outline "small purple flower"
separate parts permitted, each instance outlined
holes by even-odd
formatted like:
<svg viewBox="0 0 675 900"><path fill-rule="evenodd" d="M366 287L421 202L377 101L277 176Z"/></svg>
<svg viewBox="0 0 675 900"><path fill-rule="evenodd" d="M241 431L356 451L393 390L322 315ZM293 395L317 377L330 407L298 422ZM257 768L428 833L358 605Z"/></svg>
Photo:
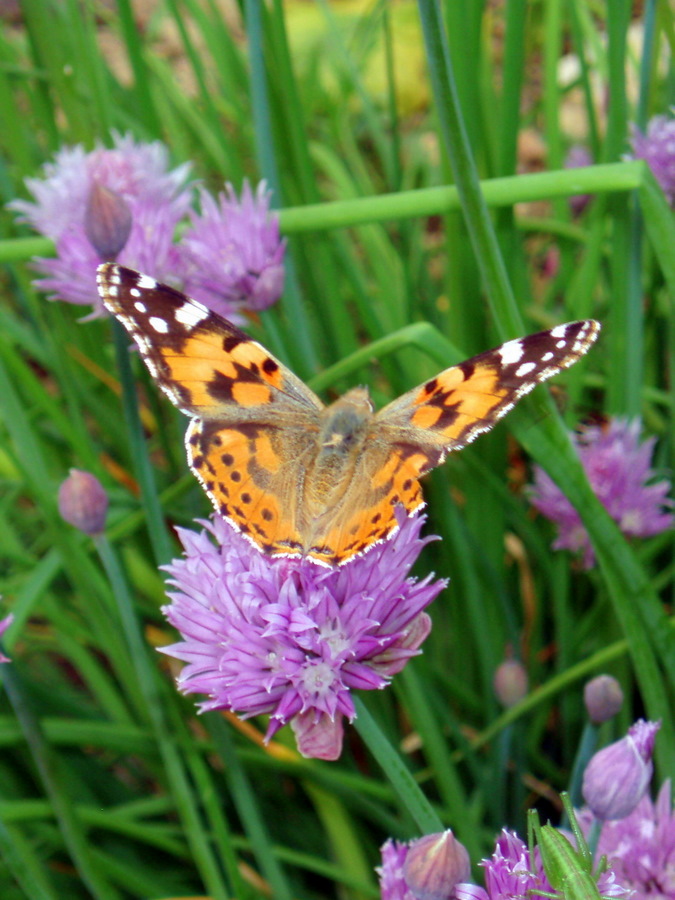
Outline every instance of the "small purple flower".
<svg viewBox="0 0 675 900"><path fill-rule="evenodd" d="M526 844L513 832L503 830L496 843L495 850L491 858L482 860L480 864L485 870L485 888L466 883L456 885L454 897L458 900L524 900L533 898L543 893L556 895L545 874L538 849L534 850L534 861ZM604 871L597 880L597 885L602 897L628 897L628 892L621 884L617 883L615 875L612 871Z"/></svg>
<svg viewBox="0 0 675 900"><path fill-rule="evenodd" d="M603 822L597 847L597 857L605 855L620 882L633 891L632 900L675 900L675 815L671 799L671 784L669 778L663 784L655 802L646 793L632 812L624 819ZM589 809L576 814L583 832L588 834L595 818Z"/></svg>
<svg viewBox="0 0 675 900"><path fill-rule="evenodd" d="M426 835L407 844L389 840L381 847L382 865L376 869L380 879L382 900L444 900L454 896L454 886L470 876L470 860L467 850L454 836L449 828L445 832Z"/></svg>
<svg viewBox="0 0 675 900"><path fill-rule="evenodd" d="M597 725L607 721L617 715L623 704L623 692L617 679L609 675L599 675L587 682L584 688L584 702L590 721Z"/></svg>
<svg viewBox="0 0 675 900"><path fill-rule="evenodd" d="M103 533L108 507L108 497L99 480L91 473L73 468L68 477L60 486L58 494L58 504L61 517L67 522L90 536Z"/></svg>
<svg viewBox="0 0 675 900"><path fill-rule="evenodd" d="M649 722L640 719L630 727L626 736L595 753L588 763L583 776L582 793L586 803L596 818L603 820L623 819L630 814L647 791L653 772L652 756L656 734L660 727L660 722Z"/></svg>
<svg viewBox="0 0 675 900"><path fill-rule="evenodd" d="M507 659L498 666L493 680L493 684L496 696L502 706L506 708L510 708L520 701L527 695L528 687L528 674L521 661L514 659Z"/></svg>
<svg viewBox="0 0 675 900"><path fill-rule="evenodd" d="M12 623L14 619L13 614L9 614L4 618L0 622L0 638ZM0 652L0 663L8 663L12 661L10 659Z"/></svg>
<svg viewBox="0 0 675 900"><path fill-rule="evenodd" d="M649 165L654 175L664 192L671 207L675 207L675 118L662 115L652 118L648 124L646 134L640 131L635 125L632 129L633 158L645 160Z"/></svg>
<svg viewBox="0 0 675 900"><path fill-rule="evenodd" d="M106 232L91 218L101 206L99 188L107 188L109 207L117 197L112 218L113 232L124 237L124 207L128 210L131 222L127 237L116 258L121 264L149 273L160 281L175 277L179 258L173 241L175 227L188 211L193 190L186 182L190 166L183 165L170 172L167 148L159 142L137 144L132 137L114 134L112 150L99 146L89 153L80 145L60 149L53 162L44 165L44 178L26 178L26 184L35 201L16 200L9 204L31 227L55 241L57 258L35 260L35 267L44 277L35 282L39 289L52 292L52 299L59 299L79 305L93 304L93 317L107 315L98 297L95 278L97 265L102 261L101 244L94 236ZM113 240L115 248L120 244Z"/></svg>
<svg viewBox="0 0 675 900"><path fill-rule="evenodd" d="M177 529L186 554L165 568L176 591L168 594L172 602L162 610L184 640L161 650L187 663L177 681L182 692L207 694L208 699L200 704L200 710L228 709L247 717L260 714L271 715L267 741L286 723L291 722L301 754L326 759L337 759L342 747L343 717L353 720L355 713L350 691L384 688L415 654L430 630L430 619L423 611L445 586L446 581L407 577L422 547L432 538L419 538L425 516L406 517L402 514L398 533L342 567L328 569L298 558L271 558L263 554L219 516L214 516L200 533Z"/></svg>
<svg viewBox="0 0 675 900"><path fill-rule="evenodd" d="M252 310L264 310L278 300L283 290L285 242L280 239L277 217L269 212L269 193L263 180L254 194L248 182L244 183L239 199L230 183L216 200L204 190L200 191L201 214L190 213L192 225L183 236L180 249L187 293L221 315L232 319L243 305Z"/></svg>
<svg viewBox="0 0 675 900"><path fill-rule="evenodd" d="M671 484L666 478L653 483L655 472L649 467L656 439L653 437L639 443L640 425L638 420L613 419L608 426L587 426L579 433L571 436L593 490L624 534L629 537L646 537L658 534L672 526L674 514L665 511L673 507L673 501L667 497ZM588 534L576 510L544 471L536 465L534 471L534 483L530 489L530 499L535 508L558 525L558 536L552 546L556 549L583 550L583 567L592 568L595 558Z"/></svg>

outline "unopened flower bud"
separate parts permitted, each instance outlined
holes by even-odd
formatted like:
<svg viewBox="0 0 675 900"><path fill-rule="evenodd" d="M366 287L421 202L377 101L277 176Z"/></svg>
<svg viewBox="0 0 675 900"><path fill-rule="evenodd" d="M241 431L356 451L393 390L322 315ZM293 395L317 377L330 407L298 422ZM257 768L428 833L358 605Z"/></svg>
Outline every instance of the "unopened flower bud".
<svg viewBox="0 0 675 900"><path fill-rule="evenodd" d="M427 835L410 843L403 867L403 875L409 888L418 900L445 900L453 894L454 886L469 879L471 870L469 855L466 849L454 836L449 828L445 832Z"/></svg>
<svg viewBox="0 0 675 900"><path fill-rule="evenodd" d="M526 696L528 689L528 678L526 670L520 661L512 659L501 663L496 670L493 683L497 698L502 706L509 708L516 704Z"/></svg>
<svg viewBox="0 0 675 900"><path fill-rule="evenodd" d="M614 677L602 674L587 682L584 688L584 700L588 715L592 723L598 725L614 717L621 709L623 702L623 693L618 681Z"/></svg>
<svg viewBox="0 0 675 900"><path fill-rule="evenodd" d="M72 468L68 477L60 486L58 496L59 511L63 519L86 534L93 535L101 533L104 528L108 505L108 500L106 492L96 477L88 472Z"/></svg>
<svg viewBox="0 0 675 900"><path fill-rule="evenodd" d="M132 224L132 215L128 204L120 194L95 181L90 191L85 212L84 229L87 237L101 259L105 261L115 260L126 244L130 236Z"/></svg>
<svg viewBox="0 0 675 900"><path fill-rule="evenodd" d="M652 756L656 734L660 727L660 722L649 722L640 719L629 728L627 736L609 745L596 753L590 760L583 777L582 792L585 801L596 818L603 820L623 819L632 812L644 795L649 785L653 772Z"/></svg>
<svg viewBox="0 0 675 900"><path fill-rule="evenodd" d="M10 614L0 621L0 635L1 637L10 625L11 625L14 618L13 614ZM0 652L0 663L7 663L11 661L10 659Z"/></svg>

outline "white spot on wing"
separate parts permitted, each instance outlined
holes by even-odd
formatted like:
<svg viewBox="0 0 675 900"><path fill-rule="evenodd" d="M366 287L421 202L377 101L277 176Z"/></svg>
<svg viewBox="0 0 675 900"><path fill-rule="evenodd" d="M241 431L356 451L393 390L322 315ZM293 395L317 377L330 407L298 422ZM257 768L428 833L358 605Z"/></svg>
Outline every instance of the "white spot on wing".
<svg viewBox="0 0 675 900"><path fill-rule="evenodd" d="M164 334L168 333L169 329L169 326L166 320L155 316L149 318L149 323L154 330L159 333Z"/></svg>
<svg viewBox="0 0 675 900"><path fill-rule="evenodd" d="M146 305L142 302L141 301L137 301L134 305L134 307L138 312L143 314L147 313L147 309ZM133 290L131 293L133 294Z"/></svg>
<svg viewBox="0 0 675 900"><path fill-rule="evenodd" d="M155 280L150 277L146 275L139 275L136 283L139 288L147 289L152 290L157 288L158 284Z"/></svg>
<svg viewBox="0 0 675 900"><path fill-rule="evenodd" d="M524 377L536 369L536 363L532 362L526 362L519 366L515 373L516 377Z"/></svg>
<svg viewBox="0 0 675 900"><path fill-rule="evenodd" d="M193 328L209 316L209 309L196 301L191 301L184 304L177 309L174 314L176 320L187 328Z"/></svg>
<svg viewBox="0 0 675 900"><path fill-rule="evenodd" d="M521 341L516 339L508 342L504 344L498 349L498 353L504 366L509 365L519 362L523 354L523 346Z"/></svg>

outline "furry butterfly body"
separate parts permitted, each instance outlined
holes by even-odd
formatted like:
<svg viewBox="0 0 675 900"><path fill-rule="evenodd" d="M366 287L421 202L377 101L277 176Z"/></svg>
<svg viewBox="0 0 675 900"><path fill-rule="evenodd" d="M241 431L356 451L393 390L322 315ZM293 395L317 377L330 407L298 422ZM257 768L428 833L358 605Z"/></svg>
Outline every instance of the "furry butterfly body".
<svg viewBox="0 0 675 900"><path fill-rule="evenodd" d="M107 308L121 321L138 346L150 372L174 404L192 419L186 434L187 461L217 510L264 552L273 555L303 556L325 565L340 565L392 534L398 526L395 511L400 504L410 515L424 505L418 478L441 463L449 451L460 449L494 424L539 383L576 362L596 339L600 326L592 320L571 323L508 343L446 370L375 412L365 387L354 388L328 406L264 348L231 323L176 290L116 264L105 263L98 270L99 292Z"/></svg>

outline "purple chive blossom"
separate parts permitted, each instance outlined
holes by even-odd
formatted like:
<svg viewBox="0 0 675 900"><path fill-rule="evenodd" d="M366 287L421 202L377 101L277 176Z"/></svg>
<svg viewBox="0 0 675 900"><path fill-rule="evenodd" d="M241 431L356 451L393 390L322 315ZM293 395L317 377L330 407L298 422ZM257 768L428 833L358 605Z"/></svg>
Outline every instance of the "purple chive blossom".
<svg viewBox="0 0 675 900"><path fill-rule="evenodd" d="M675 900L675 815L671 799L671 784L669 778L663 784L655 802L646 793L632 812L623 819L604 822L599 837L596 854L598 858L605 856L620 882L633 891L632 900ZM583 810L576 815L584 834L590 833L594 818L590 810Z"/></svg>
<svg viewBox="0 0 675 900"><path fill-rule="evenodd" d="M382 866L375 868L380 880L381 900L418 900L408 886L404 876L404 866L408 850L408 844L390 839L381 847Z"/></svg>
<svg viewBox="0 0 675 900"><path fill-rule="evenodd" d="M641 132L637 127L633 125L632 134L633 158L642 159L648 163L656 179L662 188L671 207L675 207L675 118L661 115L652 118L648 124L646 134Z"/></svg>
<svg viewBox="0 0 675 900"><path fill-rule="evenodd" d="M123 245L116 256L119 263L150 274L159 280L171 280L178 269L178 253L173 243L174 229L189 207L193 190L186 184L189 168L186 164L170 171L167 147L158 142L137 144L131 136L114 134L112 150L100 146L88 153L81 145L60 149L53 162L45 164L43 178L25 179L34 201L15 200L10 205L32 227L55 242L57 258L35 260L35 267L44 276L36 281L37 288L51 293L51 297L80 305L93 305L93 317L107 315L98 297L96 286L96 269L106 252L103 248ZM93 222L97 212L111 221Z"/></svg>
<svg viewBox="0 0 675 900"><path fill-rule="evenodd" d="M389 839L381 848L382 866L376 869L380 879L381 895L382 900L444 900L454 896L454 886L470 876L470 860L467 850L454 836L450 828L445 832L427 835L406 844Z"/></svg>
<svg viewBox="0 0 675 900"><path fill-rule="evenodd" d="M248 182L244 183L239 199L230 183L216 200L204 190L200 190L201 214L190 212L191 226L183 236L180 249L187 293L224 317L233 318L243 305L252 310L264 310L278 300L283 290L285 242L280 239L278 220L269 210L269 193L263 180L254 194Z"/></svg>
<svg viewBox="0 0 675 900"><path fill-rule="evenodd" d="M503 830L496 843L495 850L490 859L483 859L480 864L485 869L485 888L468 883L458 884L453 895L456 900L524 900L535 897L543 893L557 895L545 874L538 849L534 852L534 861L526 844L513 832ZM610 870L602 873L597 880L598 890L603 897L628 897L629 893L617 880L614 872Z"/></svg>
<svg viewBox="0 0 675 900"><path fill-rule="evenodd" d="M660 727L660 722L649 722L640 719L630 727L625 737L603 748L592 756L583 775L582 792L585 802L597 819L604 820L622 819L630 814L646 793L653 774L652 757L656 735Z"/></svg>
<svg viewBox="0 0 675 900"><path fill-rule="evenodd" d="M647 537L659 534L673 525L673 514L667 510L673 508L673 501L667 496L671 486L667 478L654 482L655 473L650 464L656 438L652 437L640 443L640 424L638 420L613 419L608 426L587 426L579 433L571 436L593 490L624 534L629 537ZM583 566L590 569L594 564L595 558L588 534L576 510L544 471L535 465L534 483L530 490L530 499L535 508L558 526L558 536L552 545L554 549L583 550Z"/></svg>
<svg viewBox="0 0 675 900"><path fill-rule="evenodd" d="M409 578L408 574L421 549L431 538L419 538L425 516L402 517L398 533L342 567L330 569L295 558L270 558L262 553L217 515L199 533L178 528L185 556L165 567L176 590L167 594L172 602L162 610L183 639L162 651L187 663L177 680L183 693L202 693L208 698L200 704L201 711L229 709L245 717L270 714L267 741L285 724L291 722L302 755L335 760L341 753L344 717L351 721L356 716L350 691L384 688L415 654L430 630L430 619L423 611L447 583L441 580Z"/></svg>
<svg viewBox="0 0 675 900"><path fill-rule="evenodd" d="M14 619L13 613L0 620L0 638L12 623ZM7 663L11 661L10 659L0 652L0 663Z"/></svg>

